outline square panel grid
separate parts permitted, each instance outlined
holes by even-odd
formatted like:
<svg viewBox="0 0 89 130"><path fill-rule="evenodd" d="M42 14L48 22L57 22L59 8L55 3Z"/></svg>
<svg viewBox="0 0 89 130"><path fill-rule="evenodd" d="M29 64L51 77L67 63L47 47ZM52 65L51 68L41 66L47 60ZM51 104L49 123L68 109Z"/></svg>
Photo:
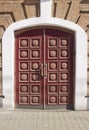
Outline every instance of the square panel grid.
<svg viewBox="0 0 89 130"><path fill-rule="evenodd" d="M41 101L41 95L40 97L41 91L41 84L39 78L40 74L41 56L41 38L39 37L36 38L30 37L31 38L27 37L23 37L25 38L20 38L19 41L19 47L18 45L19 53L18 69L19 75L19 104L27 105L31 104L29 105L40 105ZM36 85L32 84L32 83L36 82Z"/></svg>
<svg viewBox="0 0 89 130"><path fill-rule="evenodd" d="M48 43L47 47L48 51L47 60L46 62L48 63L48 69L47 67L48 72L47 89L47 104L50 105L67 104L69 103L69 97L70 81L70 39L65 37L50 37L52 38L48 38Z"/></svg>
<svg viewBox="0 0 89 130"><path fill-rule="evenodd" d="M40 96L41 92L41 84L19 84L19 104L28 105L40 105L41 103L41 94Z"/></svg>
<svg viewBox="0 0 89 130"><path fill-rule="evenodd" d="M20 95L19 98L19 104L26 105L41 105L41 99L40 95L28 95L30 96L26 95Z"/></svg>
<svg viewBox="0 0 89 130"><path fill-rule="evenodd" d="M53 83L55 84L48 84L47 89L47 101L48 105L55 105L64 104L68 104L69 102L69 91L70 87L68 83L63 84L61 83L57 84Z"/></svg>
<svg viewBox="0 0 89 130"><path fill-rule="evenodd" d="M31 37L30 40L30 92L29 101L30 105L41 105L42 98L41 95L41 60L42 52L41 54L42 50L41 39L40 37Z"/></svg>
<svg viewBox="0 0 89 130"><path fill-rule="evenodd" d="M47 59L47 63L48 77L46 81L47 81L47 101L48 105L49 105L68 104L69 100L70 81L70 43L69 38L63 37L49 37L48 40L47 47L45 51L47 52L46 59ZM25 38L20 38L19 43L19 62L18 66L19 72L19 83L20 81L19 88L19 104L23 104L40 105L41 103L41 84L40 80L41 76L41 63L42 55L41 38L39 37L33 37L29 38L27 37L23 37ZM25 85L23 84L20 83L25 83ZM30 85L27 84L30 83ZM35 85L33 84L36 83ZM46 95L45 96L46 98Z"/></svg>

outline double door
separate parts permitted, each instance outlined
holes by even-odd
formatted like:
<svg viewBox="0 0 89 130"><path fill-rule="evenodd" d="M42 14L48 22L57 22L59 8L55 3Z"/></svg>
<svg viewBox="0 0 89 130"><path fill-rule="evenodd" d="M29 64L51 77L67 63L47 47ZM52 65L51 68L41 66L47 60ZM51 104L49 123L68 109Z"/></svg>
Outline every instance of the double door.
<svg viewBox="0 0 89 130"><path fill-rule="evenodd" d="M15 102L17 107L28 108L44 108L42 109L51 108L59 108L63 106L64 107L68 108L72 106L73 106L73 89L74 83L73 85L74 77L74 61L73 50L74 46L73 39L73 34L59 30L47 28L43 28L45 29L35 29L16 35L15 52L15 94L16 92Z"/></svg>

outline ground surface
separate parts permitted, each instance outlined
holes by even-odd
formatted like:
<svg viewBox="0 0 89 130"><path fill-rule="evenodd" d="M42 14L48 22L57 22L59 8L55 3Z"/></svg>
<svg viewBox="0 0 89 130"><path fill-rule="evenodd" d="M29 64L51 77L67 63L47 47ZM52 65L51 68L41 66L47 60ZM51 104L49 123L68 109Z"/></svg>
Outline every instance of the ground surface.
<svg viewBox="0 0 89 130"><path fill-rule="evenodd" d="M89 111L66 111L61 110L63 111L44 110L20 110L10 111L0 110L0 130L89 130Z"/></svg>

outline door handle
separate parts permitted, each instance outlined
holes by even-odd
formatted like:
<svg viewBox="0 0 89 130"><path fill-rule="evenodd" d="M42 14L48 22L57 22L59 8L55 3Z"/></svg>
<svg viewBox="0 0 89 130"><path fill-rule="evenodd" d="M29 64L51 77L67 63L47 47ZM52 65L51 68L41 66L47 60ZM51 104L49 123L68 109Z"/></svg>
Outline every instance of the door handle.
<svg viewBox="0 0 89 130"><path fill-rule="evenodd" d="M43 74L43 64L40 64L36 70L35 68L37 79L37 80L41 80L42 79L44 75Z"/></svg>
<svg viewBox="0 0 89 130"><path fill-rule="evenodd" d="M42 64L38 67L40 68L36 70L36 72L38 76L39 79L45 77L47 78L47 64ZM39 72L40 72L40 73L39 74Z"/></svg>
<svg viewBox="0 0 89 130"><path fill-rule="evenodd" d="M47 64L45 64L44 67L45 67L44 70L45 74L44 72L44 77L48 78L47 77Z"/></svg>
<svg viewBox="0 0 89 130"><path fill-rule="evenodd" d="M41 76L43 79L44 74L43 76L44 73L42 72L44 71L43 68L43 64L41 64Z"/></svg>

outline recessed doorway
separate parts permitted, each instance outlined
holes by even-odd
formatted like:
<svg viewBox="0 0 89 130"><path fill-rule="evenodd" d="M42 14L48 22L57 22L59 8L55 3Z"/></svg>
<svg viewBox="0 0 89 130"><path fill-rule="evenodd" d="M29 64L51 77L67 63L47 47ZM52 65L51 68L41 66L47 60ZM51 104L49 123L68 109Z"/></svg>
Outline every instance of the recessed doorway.
<svg viewBox="0 0 89 130"><path fill-rule="evenodd" d="M15 39L15 98L15 103L17 108L34 108L47 109L64 108L69 109L73 108L74 87L74 81L75 75L74 73L75 65L74 50L75 52L74 33L70 32L59 29L54 29L50 28L46 27L48 28L40 28L34 29L20 33L20 34L16 35Z"/></svg>

